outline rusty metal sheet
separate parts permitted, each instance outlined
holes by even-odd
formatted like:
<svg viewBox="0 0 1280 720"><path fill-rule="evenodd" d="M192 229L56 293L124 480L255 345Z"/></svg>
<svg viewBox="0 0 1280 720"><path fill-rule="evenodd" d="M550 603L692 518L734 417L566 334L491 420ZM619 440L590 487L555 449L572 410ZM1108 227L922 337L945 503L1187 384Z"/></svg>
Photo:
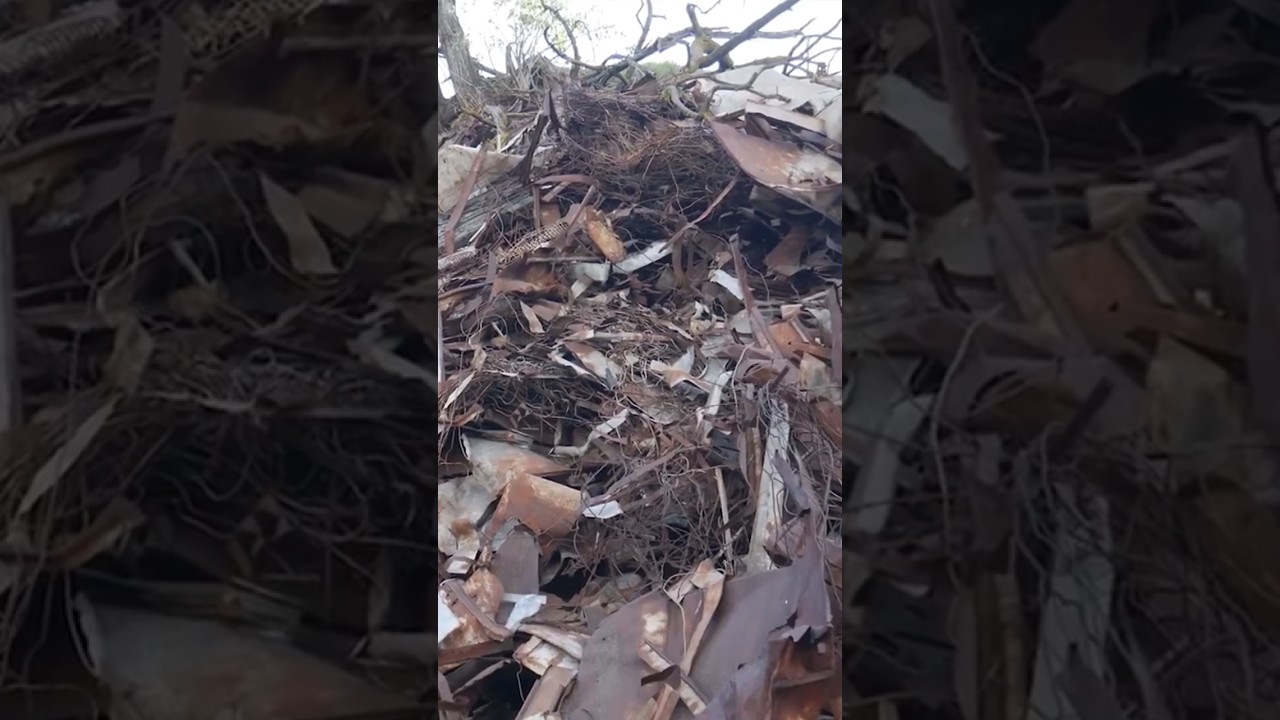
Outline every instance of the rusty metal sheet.
<svg viewBox="0 0 1280 720"><path fill-rule="evenodd" d="M799 635L811 629L818 636L829 633L832 616L825 576L825 562L821 553L808 551L788 567L749 575L726 582L720 607L709 627L688 677L692 685L713 698L726 688L741 668L768 656L770 643L778 630ZM658 591L642 596L605 619L585 647L576 685L561 708L567 720L632 716L658 695L662 683L641 686L638 680L653 672L638 655L642 643L657 637L662 641L654 644L672 663L680 663L686 638L693 630L682 623L682 618L695 618L704 593L694 590L683 599L684 612L677 612L668 596ZM683 720L693 717L682 704L671 717Z"/></svg>
<svg viewBox="0 0 1280 720"><path fill-rule="evenodd" d="M771 188L805 191L838 189L842 181L842 172L839 164L822 154L752 136L724 123L712 122L711 127L717 139L742 170L755 180Z"/></svg>
<svg viewBox="0 0 1280 720"><path fill-rule="evenodd" d="M511 477L490 522L500 526L509 519L516 519L545 542L568 535L572 530L582 509L581 493L576 489L538 476L525 474Z"/></svg>
<svg viewBox="0 0 1280 720"><path fill-rule="evenodd" d="M843 169L838 161L822 153L750 135L728 124L711 121L712 132L736 164L755 181L783 195L817 210L836 222L841 222Z"/></svg>
<svg viewBox="0 0 1280 720"><path fill-rule="evenodd" d="M89 646L101 652L94 662L103 680L111 687L116 702L127 706L128 714L115 707L110 716L154 720L219 720L233 716L239 720L279 720L283 718L310 718L316 720L411 710L413 704L291 647L272 643L213 622L189 619L102 605L91 609L98 636L90 638Z"/></svg>
<svg viewBox="0 0 1280 720"><path fill-rule="evenodd" d="M840 664L832 655L835 648L832 643L796 642L781 637L772 640L766 656L739 669L729 680L724 690L712 700L704 713L698 715L699 720L733 720L737 718L759 717L774 720L810 720L818 717L824 709L833 712L840 704L842 678L836 670Z"/></svg>

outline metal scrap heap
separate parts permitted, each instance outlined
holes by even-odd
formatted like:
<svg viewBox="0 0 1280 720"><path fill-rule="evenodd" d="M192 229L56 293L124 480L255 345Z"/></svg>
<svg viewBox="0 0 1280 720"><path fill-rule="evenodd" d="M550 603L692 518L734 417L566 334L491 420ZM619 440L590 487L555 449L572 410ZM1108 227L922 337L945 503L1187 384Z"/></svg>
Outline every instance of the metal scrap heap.
<svg viewBox="0 0 1280 720"><path fill-rule="evenodd" d="M840 449L841 91L839 83L795 79L768 67L743 67L704 82L725 89L707 118L686 118L653 87L573 86L501 99L511 130L506 149L484 145L491 126L462 117L448 129L439 157L440 462L438 513L440 685L445 717L654 718L834 717L840 706ZM490 691L515 676L529 689L506 716Z"/></svg>
<svg viewBox="0 0 1280 720"><path fill-rule="evenodd" d="M760 76L680 81L679 96L617 76L556 85L491 78L482 90L495 112L471 106L443 120L428 92L439 41L431 5L390 0L0 2L0 550L0 719L16 720L394 720L402 718L744 717L772 711L806 717L838 713L840 516L840 88L762 68ZM742 84L693 116L681 108L709 82ZM437 594L435 633L426 608Z"/></svg>

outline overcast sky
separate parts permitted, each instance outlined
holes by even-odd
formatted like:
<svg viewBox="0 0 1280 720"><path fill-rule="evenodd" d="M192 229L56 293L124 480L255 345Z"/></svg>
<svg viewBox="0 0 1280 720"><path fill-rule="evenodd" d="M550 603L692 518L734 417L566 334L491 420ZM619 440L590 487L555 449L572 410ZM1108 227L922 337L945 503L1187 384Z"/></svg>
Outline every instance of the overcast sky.
<svg viewBox="0 0 1280 720"><path fill-rule="evenodd" d="M593 44L580 39L580 49L586 62L597 62L613 53L629 51L639 37L639 25L634 16L642 5L642 0L564 0L569 12L580 13L603 30ZM502 44L511 39L511 21L494 16L496 3L491 0L458 0L458 13L472 46L473 53L481 62L499 69L503 66ZM838 0L801 0L794 7L770 22L763 31L793 30L809 22L806 32L816 34L828 31L841 17L842 2ZM706 27L738 31L777 4L778 0L720 0L709 12L698 15ZM653 0L655 16L648 36L649 40L689 27L689 23L685 8L688 0ZM742 65L750 60L787 54L796 42L792 39L780 40L759 39L747 42L732 53L735 62ZM830 41L818 47L832 50L820 59L835 71L840 67L839 41ZM687 51L681 46L647 58L682 63L687 60ZM716 0L699 0L698 7L710 8ZM448 75L442 61L440 72L441 81Z"/></svg>

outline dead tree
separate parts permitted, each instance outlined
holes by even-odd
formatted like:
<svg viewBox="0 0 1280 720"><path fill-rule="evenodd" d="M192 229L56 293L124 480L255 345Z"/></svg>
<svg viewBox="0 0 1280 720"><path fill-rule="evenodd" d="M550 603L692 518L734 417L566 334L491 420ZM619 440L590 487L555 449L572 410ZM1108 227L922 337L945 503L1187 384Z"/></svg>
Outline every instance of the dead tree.
<svg viewBox="0 0 1280 720"><path fill-rule="evenodd" d="M475 107L479 106L480 78L478 66L470 53L469 43L457 16L455 0L439 0L439 39L450 74L456 97L462 107Z"/></svg>

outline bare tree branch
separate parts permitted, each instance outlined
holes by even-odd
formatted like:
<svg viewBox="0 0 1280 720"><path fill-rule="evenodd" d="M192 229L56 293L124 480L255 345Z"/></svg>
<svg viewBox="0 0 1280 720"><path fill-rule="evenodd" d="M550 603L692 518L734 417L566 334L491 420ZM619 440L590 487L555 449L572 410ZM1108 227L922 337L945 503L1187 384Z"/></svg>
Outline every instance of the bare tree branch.
<svg viewBox="0 0 1280 720"><path fill-rule="evenodd" d="M713 11L723 0L717 0L712 3L710 7L704 9L697 5L691 3L690 5L699 12L705 15Z"/></svg>
<svg viewBox="0 0 1280 720"><path fill-rule="evenodd" d="M694 33L692 27L683 30L674 32L655 40L651 45L636 53L629 59L619 55L610 56L606 61L616 58L620 58L619 62L606 68L592 79L598 82L604 82L630 67L628 61L638 62L649 56L675 46L682 40L689 37Z"/></svg>
<svg viewBox="0 0 1280 720"><path fill-rule="evenodd" d="M756 32L751 39L786 39L794 37L798 34L802 33L809 23L807 22L796 30L782 31ZM705 29L708 35L716 39L734 37L739 33L722 29Z"/></svg>
<svg viewBox="0 0 1280 720"><path fill-rule="evenodd" d="M756 35L761 28L783 13L791 9L800 0L783 0L783 1L749 25L745 29L723 44L716 50L710 53L697 64L700 69L719 62L735 48Z"/></svg>
<svg viewBox="0 0 1280 720"><path fill-rule="evenodd" d="M633 54L637 54L642 50L648 35L654 15L653 10L652 0L641 0L641 8L637 12L636 19L640 22L641 28L640 36L636 44ZM640 11L646 12L646 16L643 21L639 21L639 15Z"/></svg>
<svg viewBox="0 0 1280 720"><path fill-rule="evenodd" d="M570 24L559 11L545 2L541 2L542 9L551 14L562 26L566 34L567 40L573 52L572 65L570 71L570 77L576 79L582 66L577 42ZM563 53L556 48L549 35L549 28L544 28L544 36L552 50L562 57Z"/></svg>
<svg viewBox="0 0 1280 720"><path fill-rule="evenodd" d="M789 53L792 57L803 58L808 57L809 52L815 47L818 42L824 39L830 39L831 34L838 29L842 27L843 22L843 18L839 18L832 27L825 32L820 34L811 36L803 35L799 38ZM804 26L807 27L808 23Z"/></svg>
<svg viewBox="0 0 1280 720"><path fill-rule="evenodd" d="M556 47L549 35L549 30L544 27L544 39L553 53L562 60L570 64L571 68L570 73L570 77L577 77L577 71L584 68L591 71L599 71L603 69L599 66L591 65L574 58L567 56L563 51Z"/></svg>

